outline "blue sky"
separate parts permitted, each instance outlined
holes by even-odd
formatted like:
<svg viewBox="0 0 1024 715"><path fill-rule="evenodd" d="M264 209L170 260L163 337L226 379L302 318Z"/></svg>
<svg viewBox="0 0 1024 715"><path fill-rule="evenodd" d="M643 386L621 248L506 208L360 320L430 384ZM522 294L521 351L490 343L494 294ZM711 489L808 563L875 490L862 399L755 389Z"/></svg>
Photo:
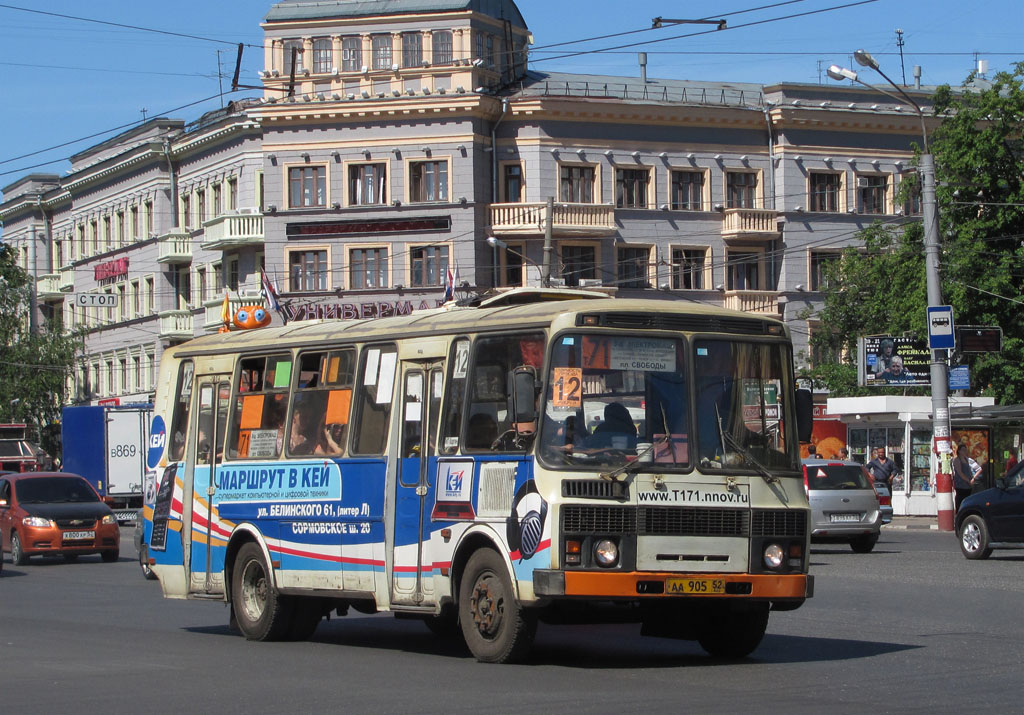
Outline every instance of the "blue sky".
<svg viewBox="0 0 1024 715"><path fill-rule="evenodd" d="M672 0L519 0L518 5L535 37L534 68L557 71L638 76L636 52L647 51L649 77L762 83L827 81L823 71L832 63L850 66L852 52L861 47L876 55L887 74L899 83L902 77L895 30L902 28L907 82L913 82L912 65L922 65L924 84L959 84L974 66L974 53L990 62L990 74L1024 60L1024 4L1019 0L878 0L851 7L775 21L763 21L845 5L858 0L716 0L700 4L703 18L726 18L731 29L608 52L550 59L576 52L706 31L707 26L685 25L545 50L553 43L650 28L652 17L697 19L691 5ZM262 43L259 24L271 4L268 0L176 0L172 3L132 0L7 0L13 6L200 36L222 43L145 32L19 11L0 6L0 67L5 73L4 111L0 113L0 187L32 171L63 173L70 165L61 160L113 135L111 130L159 113L191 120L220 105L217 71L218 53L228 88L235 57L234 43ZM241 81L256 84L256 72L262 68L262 52L247 48ZM753 12L740 11L772 5Z"/></svg>

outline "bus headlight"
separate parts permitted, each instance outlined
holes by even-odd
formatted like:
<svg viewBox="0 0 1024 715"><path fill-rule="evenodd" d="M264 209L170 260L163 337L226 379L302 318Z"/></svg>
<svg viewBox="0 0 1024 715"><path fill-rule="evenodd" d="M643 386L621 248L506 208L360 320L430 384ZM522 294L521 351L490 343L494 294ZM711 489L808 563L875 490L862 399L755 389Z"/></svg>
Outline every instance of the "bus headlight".
<svg viewBox="0 0 1024 715"><path fill-rule="evenodd" d="M595 544L594 551L595 559L599 565L606 567L611 567L616 565L619 557L617 544L612 539L602 539Z"/></svg>
<svg viewBox="0 0 1024 715"><path fill-rule="evenodd" d="M765 565L771 569L777 569L783 562L785 554L781 546L777 544L770 544L765 548L763 560Z"/></svg>

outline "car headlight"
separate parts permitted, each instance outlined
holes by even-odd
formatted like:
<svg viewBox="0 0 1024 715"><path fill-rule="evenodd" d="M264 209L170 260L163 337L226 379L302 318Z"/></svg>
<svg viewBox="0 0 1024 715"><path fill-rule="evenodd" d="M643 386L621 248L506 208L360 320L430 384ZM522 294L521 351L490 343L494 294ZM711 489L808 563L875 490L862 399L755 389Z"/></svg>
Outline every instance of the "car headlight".
<svg viewBox="0 0 1024 715"><path fill-rule="evenodd" d="M114 514L109 514L102 517L101 523L105 525L110 525L118 523Z"/></svg>
<svg viewBox="0 0 1024 715"><path fill-rule="evenodd" d="M769 544L764 551L764 562L767 567L773 569L777 568L783 563L784 557L784 551L780 545L776 544Z"/></svg>
<svg viewBox="0 0 1024 715"><path fill-rule="evenodd" d="M30 527L45 528L51 527L53 523L51 520L35 516L28 516L23 518L23 525Z"/></svg>
<svg viewBox="0 0 1024 715"><path fill-rule="evenodd" d="M595 544L594 553L596 561L602 566L609 567L614 566L617 562L619 557L617 544L612 539L602 539Z"/></svg>

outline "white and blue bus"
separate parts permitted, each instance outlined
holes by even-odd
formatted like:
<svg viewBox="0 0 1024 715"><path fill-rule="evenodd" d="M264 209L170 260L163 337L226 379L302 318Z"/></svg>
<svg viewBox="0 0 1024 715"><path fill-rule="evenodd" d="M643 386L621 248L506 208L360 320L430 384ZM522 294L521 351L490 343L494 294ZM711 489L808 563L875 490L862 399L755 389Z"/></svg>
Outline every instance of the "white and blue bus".
<svg viewBox="0 0 1024 715"><path fill-rule="evenodd" d="M202 337L168 350L161 362L148 459L144 536L149 562L167 598L220 599L230 603L232 624L252 641L309 638L325 615L352 609L421 618L435 631L460 630L471 652L482 662L521 661L529 651L538 621L631 616L647 635L697 640L712 655L744 657L760 644L771 610L794 610L813 594L808 567L808 508L799 467L799 438L810 431L809 394L796 392L791 341L781 321L675 301L613 299L577 291L521 289L468 307L448 307L377 320L309 322Z"/></svg>

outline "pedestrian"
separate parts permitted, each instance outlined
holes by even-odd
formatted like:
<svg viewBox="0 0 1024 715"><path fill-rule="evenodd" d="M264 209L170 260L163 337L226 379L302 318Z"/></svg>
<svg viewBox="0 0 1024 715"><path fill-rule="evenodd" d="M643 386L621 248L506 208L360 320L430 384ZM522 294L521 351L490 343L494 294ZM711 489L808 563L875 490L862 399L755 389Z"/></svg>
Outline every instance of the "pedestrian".
<svg viewBox="0 0 1024 715"><path fill-rule="evenodd" d="M1016 447L1012 447L1008 450L1009 456L1005 464L1004 471L1004 476L1010 472L1018 463L1018 451Z"/></svg>
<svg viewBox="0 0 1024 715"><path fill-rule="evenodd" d="M848 448L844 446L840 448L839 452L839 456L840 460L845 461L849 461L850 457Z"/></svg>
<svg viewBox="0 0 1024 715"><path fill-rule="evenodd" d="M971 494L972 489L975 482L966 445L961 444L957 447L956 458L952 461L953 475L953 485L955 493L955 505L954 512L958 511L964 499Z"/></svg>
<svg viewBox="0 0 1024 715"><path fill-rule="evenodd" d="M868 463L867 468L872 477L875 482L883 483L891 489L891 482L896 469L895 463L885 455L885 447L877 447L875 450L875 458Z"/></svg>

